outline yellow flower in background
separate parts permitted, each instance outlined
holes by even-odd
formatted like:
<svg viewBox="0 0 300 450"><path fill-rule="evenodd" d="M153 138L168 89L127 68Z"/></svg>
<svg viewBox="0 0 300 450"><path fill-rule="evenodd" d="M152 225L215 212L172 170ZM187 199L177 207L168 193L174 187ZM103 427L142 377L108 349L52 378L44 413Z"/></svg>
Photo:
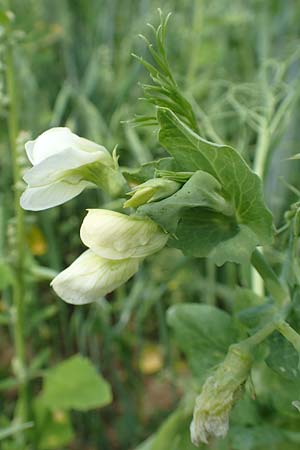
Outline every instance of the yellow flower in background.
<svg viewBox="0 0 300 450"><path fill-rule="evenodd" d="M163 354L161 348L157 345L147 345L143 350L139 358L138 364L141 372L146 375L150 375L158 372L162 368L163 364Z"/></svg>
<svg viewBox="0 0 300 450"><path fill-rule="evenodd" d="M44 236L41 230L37 226L33 225L29 230L27 234L27 239L28 245L33 255L38 256L44 255L47 251L48 250L48 246Z"/></svg>

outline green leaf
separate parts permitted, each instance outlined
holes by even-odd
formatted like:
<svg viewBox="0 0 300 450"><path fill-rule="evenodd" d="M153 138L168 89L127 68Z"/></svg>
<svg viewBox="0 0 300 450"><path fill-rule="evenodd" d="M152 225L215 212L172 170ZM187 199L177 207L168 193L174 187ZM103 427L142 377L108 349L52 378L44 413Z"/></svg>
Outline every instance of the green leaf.
<svg viewBox="0 0 300 450"><path fill-rule="evenodd" d="M237 332L233 324L231 317L225 312L215 307L202 304L189 303L172 306L168 311L168 323L174 331L176 340L180 348L185 354L188 360L189 365L194 375L199 379L204 379L209 369L221 362L224 358L230 345L237 340Z"/></svg>
<svg viewBox="0 0 300 450"><path fill-rule="evenodd" d="M185 217L185 211L191 209L194 214L196 221L199 216L196 209L198 207L202 207L209 208L229 214L233 211L221 195L221 185L214 177L207 173L202 171L197 171L192 176L184 185L181 189L171 196L163 200L157 202L142 206L138 210L139 214L147 215L158 223L170 233L175 233L177 229L179 221ZM181 241L180 227L176 236L177 240ZM176 246L176 240L173 244Z"/></svg>
<svg viewBox="0 0 300 450"><path fill-rule="evenodd" d="M268 338L268 342L270 353L266 361L269 367L284 378L291 380L299 379L300 375L299 362L299 355L298 353L289 341L287 341L279 332L275 332Z"/></svg>
<svg viewBox="0 0 300 450"><path fill-rule="evenodd" d="M112 393L109 385L96 370L89 360L79 355L75 355L50 370L47 374L44 383L42 394L43 401L49 409L74 409L82 411L104 406L110 403L112 399Z"/></svg>
<svg viewBox="0 0 300 450"><path fill-rule="evenodd" d="M158 108L157 116L160 126L159 141L176 160L181 171L200 171L207 172L220 183L224 199L231 204L234 212L231 220L211 212L205 220L197 217L203 214L201 210L183 217L180 223L180 229L176 233L177 238L184 240L179 246L184 252L187 245L187 253L191 255L192 246L196 249L195 256L199 256L199 248L206 243L206 254L200 256L212 256L217 265L221 265L227 261L242 263L247 262L256 246L270 244L272 236L272 215L263 202L261 182L258 176L252 172L239 154L231 147L212 143L203 139L178 118L172 111L166 108ZM215 244L214 248L208 243L203 235L206 229L210 227L209 218L212 224ZM191 230L191 221L193 226L199 226L198 232L194 233L193 244L185 240Z"/></svg>
<svg viewBox="0 0 300 450"><path fill-rule="evenodd" d="M34 403L35 423L35 429L38 442L38 448L41 450L55 450L59 448L62 448L73 440L74 435L70 419L68 412L62 410L50 411L45 405L42 397L40 396L36 398Z"/></svg>
<svg viewBox="0 0 300 450"><path fill-rule="evenodd" d="M228 261L240 263L248 261L249 253L252 249L253 237L253 233L246 227L242 225L238 229L236 223L232 221L232 218L217 212L206 210L202 208L195 208L186 211L183 215L176 231L174 239L169 240L168 244L173 247L181 249L183 253L189 256L202 257L210 256L218 267Z"/></svg>

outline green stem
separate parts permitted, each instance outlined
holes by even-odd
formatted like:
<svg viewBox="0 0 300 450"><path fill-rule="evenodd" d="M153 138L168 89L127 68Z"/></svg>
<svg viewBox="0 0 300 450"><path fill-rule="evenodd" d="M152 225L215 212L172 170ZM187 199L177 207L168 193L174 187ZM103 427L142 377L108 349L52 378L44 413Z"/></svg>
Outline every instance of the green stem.
<svg viewBox="0 0 300 450"><path fill-rule="evenodd" d="M14 71L13 50L11 44L7 42L6 59L6 74L7 90L10 101L8 119L8 128L9 142L11 151L14 187L14 205L16 221L16 249L15 272L15 280L13 288L13 330L16 356L14 369L19 383L19 396L22 406L21 420L26 423L28 417L28 402L26 372L26 358L24 328L24 314L23 297L25 290L24 275L24 220L23 211L20 206L20 190L19 186L21 178L20 170L18 162L17 143L18 125L17 110L16 89L14 75Z"/></svg>
<svg viewBox="0 0 300 450"><path fill-rule="evenodd" d="M256 249L252 255L251 262L254 267L260 275L264 281L266 287L276 302L281 306L286 305L290 300L288 291L283 285L276 274L266 261L263 255L260 251Z"/></svg>
<svg viewBox="0 0 300 450"><path fill-rule="evenodd" d="M263 118L261 128L258 139L258 142L254 164L254 170L257 175L263 179L267 158L270 145L270 135L267 120Z"/></svg>
<svg viewBox="0 0 300 450"><path fill-rule="evenodd" d="M233 346L244 350L244 349L250 351L267 338L273 331L277 329L278 325L278 321L274 320L272 320L269 322L259 330L251 336L248 338L236 344L233 344Z"/></svg>
<svg viewBox="0 0 300 450"><path fill-rule="evenodd" d="M265 173L271 141L270 126L270 121L272 117L274 109L274 101L272 92L268 82L267 69L265 63L269 55L270 37L268 26L268 15L265 6L262 6L259 22L259 31L261 39L261 45L259 50L260 70L260 78L259 76L260 87L263 94L263 104L265 112L260 121L257 143L253 168L255 173L263 180ZM261 278L256 271L252 270L252 286L254 291L258 294L264 296L264 286Z"/></svg>
<svg viewBox="0 0 300 450"><path fill-rule="evenodd" d="M300 353L300 336L287 322L283 321L278 324L277 329L294 347L296 351Z"/></svg>

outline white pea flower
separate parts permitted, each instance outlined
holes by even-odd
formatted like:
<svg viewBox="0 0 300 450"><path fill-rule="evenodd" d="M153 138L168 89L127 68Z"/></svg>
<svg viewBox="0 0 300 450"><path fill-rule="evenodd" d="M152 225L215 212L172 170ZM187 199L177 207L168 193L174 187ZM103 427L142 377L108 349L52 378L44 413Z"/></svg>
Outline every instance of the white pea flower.
<svg viewBox="0 0 300 450"><path fill-rule="evenodd" d="M51 284L56 293L66 302L74 304L83 304L92 302L112 291L128 280L132 275L138 271L138 267L143 258L159 250L166 244L168 237L151 219L133 217L111 211L98 209L91 209L88 213L81 226L81 238L84 244L89 248L66 269L54 278Z"/></svg>
<svg viewBox="0 0 300 450"><path fill-rule="evenodd" d="M36 140L27 142L25 146L27 155L33 167L25 173L24 179L28 186L21 197L21 205L24 209L36 211L53 207L68 201L81 193L85 188L97 185L115 194L123 188L125 182L122 176L117 170L116 161L104 147L74 134L68 128L58 127L43 132Z"/></svg>
<svg viewBox="0 0 300 450"><path fill-rule="evenodd" d="M169 236L154 222L150 218L130 216L116 212L102 209L90 209L82 224L80 232L81 239L83 243L100 256L110 259L137 258L143 258L156 252L165 246Z"/></svg>
<svg viewBox="0 0 300 450"><path fill-rule="evenodd" d="M139 259L133 259L111 260L100 257L90 250L87 250L80 256L66 269L57 275L50 284L59 297L68 303L79 305L90 303L97 300L115 289L124 283L138 271Z"/></svg>
<svg viewBox="0 0 300 450"><path fill-rule="evenodd" d="M191 435L191 439L194 445L198 446L201 442L207 444L211 437L224 438L228 432L229 426L229 416L240 389L247 379L251 368L252 358L248 352L239 350L237 345L231 346L225 360L218 367L213 375L207 378L203 386L201 393L196 399L192 423L190 427Z"/></svg>
<svg viewBox="0 0 300 450"><path fill-rule="evenodd" d="M124 207L133 207L135 208L143 204L161 200L174 194L181 186L181 184L175 181L170 180L162 178L155 178L147 181L133 188L133 190L127 194L132 197L124 203Z"/></svg>

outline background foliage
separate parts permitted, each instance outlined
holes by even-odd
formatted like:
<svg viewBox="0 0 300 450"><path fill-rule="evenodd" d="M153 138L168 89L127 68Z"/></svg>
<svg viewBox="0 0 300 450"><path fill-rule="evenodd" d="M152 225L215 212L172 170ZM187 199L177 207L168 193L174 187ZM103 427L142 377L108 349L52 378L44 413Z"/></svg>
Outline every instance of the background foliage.
<svg viewBox="0 0 300 450"><path fill-rule="evenodd" d="M148 34L146 22L158 23L157 6L173 13L167 39L168 55L179 85L194 106L201 135L215 142L233 145L263 178L266 201L275 216L276 226L282 226L282 214L296 197L278 177L283 177L299 189L298 162L291 164L285 159L299 151L299 31L300 11L297 1L223 0L170 0L162 3L155 0L51 0L13 0L1 2L1 11L11 10L15 16L10 32L14 43L14 71L18 121L18 163L22 171L28 166L24 153L24 142L52 126L66 125L80 135L96 141L111 150L118 144L121 165L133 167L166 153L158 147L155 132L151 127L136 128L124 122L138 114L147 114L150 110L146 102L136 100L143 95L139 82L148 82L147 72L130 54L148 56L144 42L137 37L139 33ZM60 207L37 214L25 213L26 250L24 303L25 307L26 358L29 364L30 384L28 403L39 419L36 430L28 424L33 449L132 449L156 430L165 418L170 417L155 438L155 449L192 449L188 436L189 412L174 411L187 387L193 390L188 364L171 337L172 329L177 339L176 320L187 320L187 328L181 328L180 342L191 342L187 352L184 345L180 347L189 361L197 347L183 302L206 303L206 315L215 305L232 312L234 295L231 287L237 283L246 288L256 286L250 268L245 264L241 267L228 263L217 269L210 260L192 259L171 248L149 258L131 282L97 304L74 308L57 299L49 287L49 280L53 274L70 264L82 251L79 229L87 207L119 207L97 191L86 191L79 197ZM0 304L0 439L4 449L24 449L18 426L13 420L19 407L15 373L12 328L14 317L10 287L13 277L9 263L14 259L16 218L14 208L13 158L9 150L7 127L10 101L5 73L5 53L6 45L5 20L1 13L0 113L1 117L0 276L1 299ZM255 410L247 397L239 405L237 431L221 447L237 449L287 448L284 431L274 431L274 415L281 413L289 417L291 438L297 410L291 416L283 393ZM106 399L97 401L92 392L81 395L74 376L75 371L85 384L101 385ZM64 399L55 383L55 365L74 381ZM215 333L216 354L207 356L207 369L227 351L222 338ZM113 403L100 409L110 398L110 389L85 358L111 383ZM204 349L212 331L197 324L201 329ZM269 254L275 266L282 260L278 241L278 251ZM79 353L84 356L74 370L70 356ZM278 379L266 369L266 376L276 391ZM191 369L200 379L203 374L194 358ZM218 311L220 321L230 320ZM171 311L166 322L166 310L173 305ZM261 416L271 419L261 425ZM294 433L293 438L297 445L300 437ZM276 365L276 353L270 364ZM152 448L149 443L140 448Z"/></svg>

